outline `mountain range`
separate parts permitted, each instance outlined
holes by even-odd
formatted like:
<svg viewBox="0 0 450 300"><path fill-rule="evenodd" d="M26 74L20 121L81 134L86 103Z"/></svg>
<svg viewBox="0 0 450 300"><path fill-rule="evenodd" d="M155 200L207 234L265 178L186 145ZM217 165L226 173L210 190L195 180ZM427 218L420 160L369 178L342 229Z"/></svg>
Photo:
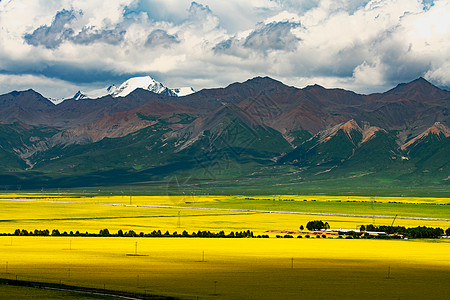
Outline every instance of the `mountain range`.
<svg viewBox="0 0 450 300"><path fill-rule="evenodd" d="M20 186L24 188L126 185L165 186L176 191L184 186L194 190L202 186L213 186L218 189L226 185L240 187L251 190L261 188L295 192L312 183L317 188L332 184L354 186L435 186L446 187L450 178L449 109L450 92L437 87L422 78L398 86L386 92L364 95L341 89L327 89L318 85L296 88L267 77L257 77L241 83L234 83L224 88L206 89L193 93L173 94L162 85L154 84L151 78L143 77L126 82L118 88L111 88L101 98L75 97L56 105L32 89L0 95L0 179L5 187Z"/></svg>

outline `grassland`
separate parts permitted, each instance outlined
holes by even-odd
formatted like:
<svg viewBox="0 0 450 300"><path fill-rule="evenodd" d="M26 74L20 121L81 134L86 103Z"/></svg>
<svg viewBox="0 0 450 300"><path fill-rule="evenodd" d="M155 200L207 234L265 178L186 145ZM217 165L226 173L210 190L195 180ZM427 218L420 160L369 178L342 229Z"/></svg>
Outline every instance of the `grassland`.
<svg viewBox="0 0 450 300"><path fill-rule="evenodd" d="M23 280L52 282L73 285L179 297L183 299L278 299L439 299L448 297L442 283L450 281L450 240L402 240L398 241L322 239L212 239L190 238L112 238L76 237L14 237L0 237L0 277ZM159 196L99 195L23 193L23 194L0 194L0 232L12 232L17 228L29 230L42 229L98 233L100 229L107 228L112 232L131 230L148 233L153 230L191 232L199 230L228 231L251 230L261 235L267 230L293 230L313 219L321 219L328 222L332 228L355 228L362 224L391 225L394 216L438 218L442 220L395 219L395 225L411 227L416 226L449 227L450 208L450 198L412 197L358 197L336 196L215 196L211 195ZM322 216L276 213L278 211L361 214L367 217ZM242 211L204 210L197 208L242 209L272 211L272 213ZM388 219L379 219L376 215L393 216ZM0 293L7 293L0 285Z"/></svg>
<svg viewBox="0 0 450 300"><path fill-rule="evenodd" d="M10 299L33 300L74 300L81 299L85 300L106 299L111 299L111 297L103 297L96 295L89 295L77 293L76 292L64 291L45 289L30 287L17 286L7 285L0 285L0 294L3 299Z"/></svg>

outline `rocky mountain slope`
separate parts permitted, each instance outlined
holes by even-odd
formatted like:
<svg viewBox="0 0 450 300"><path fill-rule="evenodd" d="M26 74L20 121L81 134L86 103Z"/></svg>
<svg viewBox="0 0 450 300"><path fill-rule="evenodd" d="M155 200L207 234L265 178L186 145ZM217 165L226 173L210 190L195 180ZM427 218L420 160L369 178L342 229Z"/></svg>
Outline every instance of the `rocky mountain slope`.
<svg viewBox="0 0 450 300"><path fill-rule="evenodd" d="M400 85L384 93L364 95L340 89L326 89L316 84L299 90L267 77L257 77L242 83L234 83L225 88L207 89L181 97L175 97L156 91L138 88L128 92L133 83L115 90L120 97L108 95L98 99L67 100L57 106L33 90L14 92L0 96L0 176L5 183L22 182L25 186L37 182L52 185L96 185L161 181L169 181L174 176L193 178L200 181L243 180L262 181L271 178L279 184L299 185L303 182L336 178L381 178L392 183L399 180L407 184L426 182L433 184L447 184L449 173L449 108L450 92L437 88L422 78Z"/></svg>

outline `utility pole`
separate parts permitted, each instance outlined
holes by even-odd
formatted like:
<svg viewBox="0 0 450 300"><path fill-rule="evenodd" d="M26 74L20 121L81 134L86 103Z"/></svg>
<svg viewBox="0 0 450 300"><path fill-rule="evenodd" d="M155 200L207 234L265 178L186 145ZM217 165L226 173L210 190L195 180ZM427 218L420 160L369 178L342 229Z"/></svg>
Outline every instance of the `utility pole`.
<svg viewBox="0 0 450 300"><path fill-rule="evenodd" d="M371 207L373 215L372 217L373 221L373 223L372 221L373 225L375 225L375 221L374 210L374 199L375 198L371 197Z"/></svg>
<svg viewBox="0 0 450 300"><path fill-rule="evenodd" d="M398 214L395 215L397 216L395 216L391 225L392 227L394 223Z"/></svg>

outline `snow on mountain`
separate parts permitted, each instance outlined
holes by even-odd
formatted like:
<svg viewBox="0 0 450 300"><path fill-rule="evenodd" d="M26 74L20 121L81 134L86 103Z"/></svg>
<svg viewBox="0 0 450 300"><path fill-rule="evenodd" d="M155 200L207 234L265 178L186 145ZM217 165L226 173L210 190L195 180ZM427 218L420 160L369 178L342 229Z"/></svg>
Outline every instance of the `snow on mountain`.
<svg viewBox="0 0 450 300"><path fill-rule="evenodd" d="M145 76L143 77L137 77L131 78L124 82L116 91L111 94L114 97L124 97L126 96L138 88L140 88L151 91L158 94L163 94L171 96L175 96L173 92L162 84L163 83L158 82L149 76Z"/></svg>
<svg viewBox="0 0 450 300"><path fill-rule="evenodd" d="M106 88L95 90L85 93L78 91L72 98L76 100L87 99L94 99L109 95L113 97L124 97L128 95L135 90L139 88L154 92L154 93L177 97L185 96L195 92L194 88L188 87L184 87L180 88L172 89L166 87L161 83L155 80L149 76L145 76L141 77L134 77L129 79L123 83L117 88L117 87L113 85Z"/></svg>
<svg viewBox="0 0 450 300"><path fill-rule="evenodd" d="M77 100L88 99L95 99L108 95L112 95L117 89L116 85L111 85L110 87L93 90L89 92L85 93L80 92L79 90L73 97L73 99Z"/></svg>
<svg viewBox="0 0 450 300"><path fill-rule="evenodd" d="M65 98L61 98L57 99L53 98L48 98L48 100L52 102L52 103L56 105L61 103L65 100L67 99Z"/></svg>
<svg viewBox="0 0 450 300"><path fill-rule="evenodd" d="M179 97L185 96L196 92L195 91L192 87L182 87L180 88L172 89L173 92Z"/></svg>

